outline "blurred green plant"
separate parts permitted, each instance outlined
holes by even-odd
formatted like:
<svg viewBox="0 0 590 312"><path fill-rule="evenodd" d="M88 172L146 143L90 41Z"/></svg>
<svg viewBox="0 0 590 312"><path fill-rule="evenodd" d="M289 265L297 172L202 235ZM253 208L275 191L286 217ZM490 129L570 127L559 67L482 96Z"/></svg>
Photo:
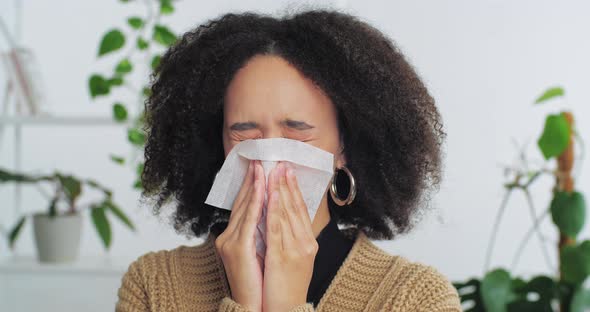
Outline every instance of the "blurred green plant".
<svg viewBox="0 0 590 312"><path fill-rule="evenodd" d="M60 215L65 215L78 214L84 208L90 209L90 215L95 228L105 248L109 250L112 240L112 233L109 218L109 214L120 220L130 230L135 231L135 227L129 218L123 211L113 200L112 191L92 179L81 179L72 175L66 175L56 171L50 175L39 175L35 176L11 172L0 168L0 184L7 183L15 183L32 184L38 186L43 195L47 197L49 204L46 214L50 217L56 217ZM26 221L32 214L24 214L19 217L17 222L8 232L8 245L12 250ZM101 200L91 202L83 206L78 205L78 201L82 193L85 186L92 188L101 192L103 196ZM41 184L48 184L53 186L54 190L53 194L46 194L40 187ZM61 203L65 203L66 207L65 211L60 211L57 206Z"/></svg>
<svg viewBox="0 0 590 312"><path fill-rule="evenodd" d="M145 120L144 109L143 105L150 92L149 81L145 81L144 85L138 88L131 83L130 74L140 65L146 65L153 71L159 64L162 52L176 42L177 37L172 30L161 22L161 18L172 14L175 10L172 0L146 0L141 2L145 7L145 15L134 15L127 17L125 30L116 27L107 30L100 40L97 56L101 58L117 55L118 61L110 74L92 73L88 80L89 93L92 99L109 96L114 89L123 87L137 94L138 112L136 116L129 116L129 105L119 100L112 100L112 116L115 121L129 124L127 131L127 139L133 148L133 154L127 157L111 154L110 159L117 164L122 165L128 164L135 169L137 177L133 185L135 189L142 189L141 180L141 174L143 170L143 160L137 156L142 154L146 138L146 134L143 128ZM132 2L128 0L119 0L123 3Z"/></svg>
<svg viewBox="0 0 590 312"><path fill-rule="evenodd" d="M520 165L505 168L505 173L510 174L509 182L504 184L505 192L493 228L487 252L483 278L473 278L465 282L453 282L459 293L466 312L490 311L495 312L517 311L522 312L564 311L578 312L590 310L590 290L584 283L590 275L590 239L577 243L577 237L583 228L586 216L586 206L583 194L575 190L572 172L574 160L574 142L578 142L581 149L580 161L584 158L584 142L574 127L573 115L569 112L547 115L542 133L537 141L537 145L544 159L543 163L538 169L532 169L525 155L523 147L519 154ZM489 270L490 260L501 220L510 198L514 191L520 191L524 193L532 221L532 225L520 243L512 264L512 272L532 235L536 235L541 243L543 255L549 267L552 267L545 240L539 229L539 224L550 215L559 232L559 242L557 247L559 256L558 276L537 275L527 281L511 275L508 269L500 268ZM538 215L529 189L541 175L547 175L555 179L556 184L552 191L553 195L547 209ZM553 87L548 89L535 100L535 104L540 104L565 95L562 87ZM556 168L549 169L552 159L557 164Z"/></svg>

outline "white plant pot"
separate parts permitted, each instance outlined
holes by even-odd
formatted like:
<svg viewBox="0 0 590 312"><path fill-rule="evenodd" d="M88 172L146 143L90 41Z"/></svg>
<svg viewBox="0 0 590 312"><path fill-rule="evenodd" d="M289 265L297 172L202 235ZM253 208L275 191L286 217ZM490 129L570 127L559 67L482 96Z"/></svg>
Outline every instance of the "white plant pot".
<svg viewBox="0 0 590 312"><path fill-rule="evenodd" d="M34 234L38 258L40 262L70 262L76 260L78 256L81 230L82 218L81 214L76 214L60 215L53 217L43 214L35 214L33 218Z"/></svg>

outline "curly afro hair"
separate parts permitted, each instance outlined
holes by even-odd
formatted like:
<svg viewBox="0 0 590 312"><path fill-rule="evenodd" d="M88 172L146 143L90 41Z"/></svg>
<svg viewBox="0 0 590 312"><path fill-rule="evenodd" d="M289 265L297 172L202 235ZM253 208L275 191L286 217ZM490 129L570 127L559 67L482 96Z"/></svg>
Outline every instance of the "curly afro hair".
<svg viewBox="0 0 590 312"><path fill-rule="evenodd" d="M142 200L151 199L154 213L158 215L172 198L177 199L172 218L176 232L199 237L204 234L219 232L223 224L227 225L230 211L203 204L216 174L224 162L222 135L224 95L233 75L253 56L261 54L281 56L326 93L336 107L339 128L347 164L357 183L357 196L351 205L339 207L328 197L330 211L339 224L363 231L372 239L390 239L411 229L423 212L427 190L438 189L441 179L442 145L445 134L434 100L416 72L393 42L381 32L353 15L328 9L313 9L285 15L280 18L253 12L226 13L187 32L162 55L160 64L151 75L151 92L145 103L145 130L147 135L144 170L142 174Z"/></svg>

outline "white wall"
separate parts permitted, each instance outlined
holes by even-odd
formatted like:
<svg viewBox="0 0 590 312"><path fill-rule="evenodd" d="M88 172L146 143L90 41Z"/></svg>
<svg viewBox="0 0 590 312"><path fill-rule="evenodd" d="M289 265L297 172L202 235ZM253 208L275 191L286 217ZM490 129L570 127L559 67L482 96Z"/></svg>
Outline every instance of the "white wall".
<svg viewBox="0 0 590 312"><path fill-rule="evenodd" d="M487 243L494 217L501 200L503 179L500 164L512 163L517 153L511 140L530 141L530 155L542 159L534 147L546 114L567 106L575 112L580 133L590 139L590 108L587 94L590 71L590 42L588 38L590 26L590 3L583 1L556 2L546 1L351 1L334 2L375 25L395 40L429 86L442 113L448 135L446 147L446 173L443 185L432 201L436 208L413 233L392 242L378 242L384 249L434 266L453 279L462 279L481 272ZM59 115L110 116L111 100L90 101L86 85L90 72L107 72L118 58L96 59L97 45L104 31L114 26L124 26L125 17L135 13L139 7L135 4L123 5L115 1L52 1L30 0L22 3L22 42L35 51L46 86L48 110ZM148 208L137 206L138 193L130 189L134 176L131 169L122 169L107 158L110 153L129 154L123 127L93 127L77 128L36 126L23 129L23 165L26 170L47 172L54 168L94 178L113 188L116 200L131 214L139 229L138 233L131 233L114 221L114 241L109 256L127 263L149 250L173 248L179 244L198 244L201 240L188 240L175 234L171 227L151 215ZM166 19L174 30L182 32L225 11L250 9L271 12L282 8L287 1L180 1L173 18ZM507 210L494 257L493 265L509 265L520 238L531 224L523 196L517 195ZM519 273L548 272L536 240L532 240L521 261ZM557 84L566 87L567 99L534 108L532 102L545 88ZM86 256L103 255L102 247L87 217L82 238L82 254ZM1 187L0 192L0 223L5 227L13 223L13 187ZM23 188L23 208L27 211L44 210L47 204L34 189ZM533 192L538 212L547 207L552 179L543 179ZM12 131L6 131L0 151L0 165L10 167L14 162L12 150ZM22 255L33 254L32 229L27 225L15 253ZM0 12L7 19L14 10L13 1L1 1ZM589 193L590 175L585 174L577 182L578 188ZM556 240L555 234L548 221L542 226L551 242ZM0 254L7 255L6 244L1 242ZM582 237L590 235L587 227Z"/></svg>
<svg viewBox="0 0 590 312"><path fill-rule="evenodd" d="M530 141L530 156L537 161L542 158L536 147L536 141L541 132L545 115L565 107L575 111L579 132L588 139L590 135L588 96L590 41L583 39L588 37L590 6L588 2L574 1L559 4L550 1L428 1L365 3L351 1L354 11L372 21L397 41L427 82L438 102L448 133L445 183L435 200L446 223L438 225L434 216L412 235L393 243L382 244L392 252L399 252L435 265L452 278L462 278L481 272L487 243L493 220L501 201L503 177L500 165L514 163L517 151L512 144L512 137L521 143ZM492 265L509 265L522 236L531 224L524 196L519 193L507 208ZM522 274L549 272L541 254L538 241L532 239L517 268ZM556 84L564 85L567 99L537 107L531 104L545 88ZM532 191L538 212L548 207L552 179L544 178ZM577 182L577 187L588 195L590 184L590 171L586 168ZM542 226L551 248L556 245L556 235L548 219ZM588 238L590 226L580 236Z"/></svg>

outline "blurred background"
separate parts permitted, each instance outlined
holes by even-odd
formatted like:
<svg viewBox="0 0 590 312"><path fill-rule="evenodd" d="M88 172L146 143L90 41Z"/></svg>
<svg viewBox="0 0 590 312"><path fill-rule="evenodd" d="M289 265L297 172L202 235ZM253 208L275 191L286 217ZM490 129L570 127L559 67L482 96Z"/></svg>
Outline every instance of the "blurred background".
<svg viewBox="0 0 590 312"><path fill-rule="evenodd" d="M146 252L202 243L200 239L191 239L175 233L166 216L153 217L149 207L140 205L138 177L142 161L141 107L148 75L159 56L179 35L225 12L254 11L279 14L286 9L307 5L322 8L336 8L359 16L387 34L407 57L428 86L437 103L448 135L445 147L445 175L440 191L432 196L431 208L413 232L391 241L376 241L386 251L434 266L460 287L472 277L476 278L464 299L466 309L511 300L486 295L485 287L507 287L522 297L517 288L536 276L545 276L552 295L562 286L573 306L590 300L582 285L590 270L590 248L580 243L590 236L590 227L583 224L586 217L583 194L590 189L590 170L583 168L589 157L583 151L583 139L590 137L590 17L590 2L586 1L381 1L340 0L336 1L154 1L80 1L0 0L0 206L0 311L64 310L113 311L120 280L130 262ZM76 218L60 221L57 243L49 240L48 222L64 212L75 212ZM79 251L73 255L67 245L79 239ZM42 260L36 239L46 244ZM573 153L569 160L556 161L563 153ZM564 111L572 112L575 122L571 124ZM565 167L573 162L571 172Z"/></svg>

